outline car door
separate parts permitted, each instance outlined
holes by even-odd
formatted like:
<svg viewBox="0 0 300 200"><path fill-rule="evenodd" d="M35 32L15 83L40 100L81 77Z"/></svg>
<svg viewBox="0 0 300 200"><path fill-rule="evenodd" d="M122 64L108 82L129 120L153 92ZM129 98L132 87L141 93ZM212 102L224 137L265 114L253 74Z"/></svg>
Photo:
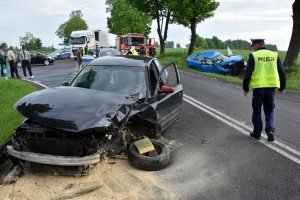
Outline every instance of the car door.
<svg viewBox="0 0 300 200"><path fill-rule="evenodd" d="M68 52L66 51L62 51L61 54L62 59L63 58L67 58L68 56Z"/></svg>
<svg viewBox="0 0 300 200"><path fill-rule="evenodd" d="M39 61L38 54L35 52L34 52L30 54L31 58L31 62L32 64L36 64L40 62Z"/></svg>
<svg viewBox="0 0 300 200"><path fill-rule="evenodd" d="M205 72L216 72L216 67L214 65L213 61L207 58L205 58L201 60L202 64L202 70Z"/></svg>
<svg viewBox="0 0 300 200"><path fill-rule="evenodd" d="M45 59L44 55L39 53L37 53L37 63L42 64L44 63Z"/></svg>
<svg viewBox="0 0 300 200"><path fill-rule="evenodd" d="M159 128L163 130L178 118L181 110L183 97L183 89L182 85L180 81L179 73L175 63L171 63L163 67L161 65L158 60L154 59L150 65L150 66L154 72L155 76L157 80L157 85L154 93L157 105L158 120ZM175 90L171 93L161 93L162 86L169 86Z"/></svg>

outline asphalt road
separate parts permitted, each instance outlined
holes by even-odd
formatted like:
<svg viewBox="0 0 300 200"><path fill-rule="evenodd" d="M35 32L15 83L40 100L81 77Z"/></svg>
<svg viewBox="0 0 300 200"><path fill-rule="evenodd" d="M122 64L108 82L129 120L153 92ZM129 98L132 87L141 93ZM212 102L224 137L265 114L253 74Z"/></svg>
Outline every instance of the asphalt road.
<svg viewBox="0 0 300 200"><path fill-rule="evenodd" d="M284 199L295 200L300 198L300 105L300 92L288 92L282 96L276 95L276 103L275 122L276 130L275 143L266 142L264 137L261 143L249 137L248 133L252 126L251 121L251 97L243 97L241 86L216 80L202 75L198 75L187 72L181 72L181 78L184 87L185 99L181 118L173 125L167 131L164 135L167 139L175 141L172 153L170 166L163 170L155 172L157 179L167 187L173 190L176 199L277 199ZM34 80L51 87L59 86L63 81L68 80L70 76L74 76L76 62L68 60L56 61L54 65L33 67Z"/></svg>

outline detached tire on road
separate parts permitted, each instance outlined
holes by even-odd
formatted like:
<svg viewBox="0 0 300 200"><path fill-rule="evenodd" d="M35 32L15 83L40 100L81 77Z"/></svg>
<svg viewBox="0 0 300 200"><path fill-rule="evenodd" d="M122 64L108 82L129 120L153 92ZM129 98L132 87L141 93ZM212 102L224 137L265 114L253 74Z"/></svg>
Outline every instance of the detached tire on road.
<svg viewBox="0 0 300 200"><path fill-rule="evenodd" d="M155 148L158 154L158 155L153 157L142 155L139 154L135 145L133 141L129 147L128 154L128 158L131 165L139 169L143 170L152 171L156 171L164 168L168 166L170 158L170 151L167 145L161 142L156 140L156 141L153 140L151 141Z"/></svg>

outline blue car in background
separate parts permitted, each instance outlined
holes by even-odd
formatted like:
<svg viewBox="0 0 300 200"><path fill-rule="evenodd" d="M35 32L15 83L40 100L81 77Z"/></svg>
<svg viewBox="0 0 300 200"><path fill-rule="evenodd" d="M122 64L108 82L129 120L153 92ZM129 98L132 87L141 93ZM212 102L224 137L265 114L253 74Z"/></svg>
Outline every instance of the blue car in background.
<svg viewBox="0 0 300 200"><path fill-rule="evenodd" d="M187 65L189 68L193 68L203 72L207 72L216 73L224 75L229 75L236 76L238 75L245 70L246 66L246 62L244 61L242 56L238 55L234 56L226 56L221 53L216 51L209 50L204 52L196 53L193 54L187 57Z"/></svg>
<svg viewBox="0 0 300 200"><path fill-rule="evenodd" d="M67 58L71 58L72 56L72 52L70 50L66 49L67 50L61 49L63 50L57 50L48 55L48 56L58 60L61 59Z"/></svg>

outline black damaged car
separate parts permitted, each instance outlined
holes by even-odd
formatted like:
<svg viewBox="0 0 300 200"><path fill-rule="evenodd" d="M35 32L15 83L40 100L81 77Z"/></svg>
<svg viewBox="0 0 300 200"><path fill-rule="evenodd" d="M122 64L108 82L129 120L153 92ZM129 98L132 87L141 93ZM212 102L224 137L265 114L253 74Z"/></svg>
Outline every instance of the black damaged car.
<svg viewBox="0 0 300 200"><path fill-rule="evenodd" d="M94 164L100 161L104 155L115 155L127 151L132 141L146 137L152 139L160 137L162 132L179 117L183 98L183 89L180 79L178 70L174 62L163 67L156 58L135 56L100 57L87 65L70 83L65 82L65 86L50 88L35 92L23 97L13 107L27 119L17 128L12 140L12 145L7 147L9 154L21 160L37 163L64 166L82 166ZM160 146L159 153L163 151ZM156 146L160 143L152 143Z"/></svg>

